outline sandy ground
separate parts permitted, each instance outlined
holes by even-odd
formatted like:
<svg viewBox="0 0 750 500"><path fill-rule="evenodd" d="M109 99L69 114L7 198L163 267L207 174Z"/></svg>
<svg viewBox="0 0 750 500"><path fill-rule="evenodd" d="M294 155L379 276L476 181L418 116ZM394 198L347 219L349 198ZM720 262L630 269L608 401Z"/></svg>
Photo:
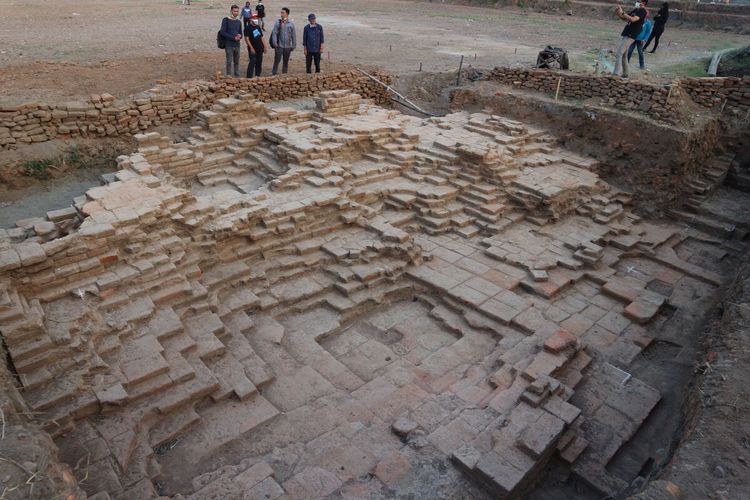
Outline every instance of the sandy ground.
<svg viewBox="0 0 750 500"><path fill-rule="evenodd" d="M15 0L0 0L0 92L5 103L31 100L66 101L101 92L122 96L145 90L164 78L175 81L210 77L223 66L223 53L215 48L215 34L229 3L209 0L194 0L191 6L184 6L177 0L61 0L53 4ZM321 0L314 2L292 0L287 2L300 35L308 12L314 9L326 31L328 53L323 57L326 71L348 65L377 65L396 73L416 71L421 64L424 71L456 70L462 54L466 64L481 66L534 63L539 50L549 43L569 49L575 70L592 71L598 50L613 48L623 22L534 13L521 10L499 9L392 0L352 1ZM652 74L635 77L666 78L701 70L698 61L717 49L750 44L748 36L667 27L660 50L647 61ZM303 57L300 50L293 55L292 72L303 71ZM272 0L266 4L271 21L281 4ZM270 74L270 61L265 61L264 68Z"/></svg>

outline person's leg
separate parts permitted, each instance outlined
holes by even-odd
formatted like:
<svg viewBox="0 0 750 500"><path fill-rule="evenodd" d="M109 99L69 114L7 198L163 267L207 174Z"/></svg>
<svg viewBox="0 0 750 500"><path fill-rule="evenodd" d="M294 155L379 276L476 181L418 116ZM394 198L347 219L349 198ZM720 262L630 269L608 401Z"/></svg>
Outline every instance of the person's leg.
<svg viewBox="0 0 750 500"><path fill-rule="evenodd" d="M316 73L320 73L320 69L321 53L319 52L315 53L314 54L314 62L316 70Z"/></svg>
<svg viewBox="0 0 750 500"><path fill-rule="evenodd" d="M649 44L652 40L654 41L654 45L651 51L649 52L653 53L656 49L658 45L659 38L664 30L654 29L651 34L649 38ZM648 42L647 45L648 47Z"/></svg>
<svg viewBox="0 0 750 500"><path fill-rule="evenodd" d="M287 48L283 49L283 62L282 73L285 74L289 71L288 70L289 61L292 49L290 48Z"/></svg>
<svg viewBox="0 0 750 500"><path fill-rule="evenodd" d="M226 60L225 75L227 77L231 76L231 65L233 56L232 55L232 48L228 46L225 46L225 56Z"/></svg>
<svg viewBox="0 0 750 500"><path fill-rule="evenodd" d="M638 52L639 62L639 66L641 70L645 70L645 65L643 47L643 41L641 40L636 42L636 47Z"/></svg>
<svg viewBox="0 0 750 500"><path fill-rule="evenodd" d="M313 57L313 55L311 52L307 52L305 55L306 73L310 74L311 73L311 69Z"/></svg>
<svg viewBox="0 0 750 500"><path fill-rule="evenodd" d="M253 54L250 50L249 46L248 48L248 64L246 72L246 78L252 78L254 75L254 70L256 62L257 54Z"/></svg>
<svg viewBox="0 0 750 500"><path fill-rule="evenodd" d="M654 38L655 37L655 33L653 30L649 36L649 37L644 46L644 50L646 50Z"/></svg>
<svg viewBox="0 0 750 500"><path fill-rule="evenodd" d="M240 76L240 55L241 51L239 45L238 45L234 48L233 52L234 72L234 77L239 78Z"/></svg>
<svg viewBox="0 0 750 500"><path fill-rule="evenodd" d="M635 42L631 43L627 50L627 58L628 62L630 62L632 54L636 46L636 43L638 42L633 41Z"/></svg>
<svg viewBox="0 0 750 500"><path fill-rule="evenodd" d="M274 56L274 60L272 68L272 75L276 75L278 71L278 67L281 60L282 59L283 49L277 46L275 49Z"/></svg>
<svg viewBox="0 0 750 500"><path fill-rule="evenodd" d="M652 50L652 53L655 52L658 46L660 39L661 34L662 36L663 31L658 31L660 32L657 32L654 42L654 46Z"/></svg>
<svg viewBox="0 0 750 500"><path fill-rule="evenodd" d="M614 75L620 75L622 71L622 61L625 56L626 48L626 44L630 39L627 37L621 37L621 38L615 50L615 66L613 72Z"/></svg>
<svg viewBox="0 0 750 500"><path fill-rule="evenodd" d="M263 52L257 52L256 54L255 69L255 76L260 78L261 74L263 58Z"/></svg>

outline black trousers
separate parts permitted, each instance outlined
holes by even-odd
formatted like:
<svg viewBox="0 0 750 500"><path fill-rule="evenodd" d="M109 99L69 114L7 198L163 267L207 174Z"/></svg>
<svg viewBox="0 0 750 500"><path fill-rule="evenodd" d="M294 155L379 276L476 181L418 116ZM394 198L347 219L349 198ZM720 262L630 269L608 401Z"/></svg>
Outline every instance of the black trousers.
<svg viewBox="0 0 750 500"><path fill-rule="evenodd" d="M254 54L251 52L249 46L248 48L249 60L246 73L246 78L253 78L253 76L259 77L261 74L263 58L263 50L256 50Z"/></svg>
<svg viewBox="0 0 750 500"><path fill-rule="evenodd" d="M654 46L651 52L654 52L658 46L660 38L664 31L664 26L659 27L655 26L643 48L644 52L653 40L654 42Z"/></svg>
<svg viewBox="0 0 750 500"><path fill-rule="evenodd" d="M311 73L312 64L314 60L316 70L315 73L320 73L320 68L321 52L307 52L306 57L306 72Z"/></svg>

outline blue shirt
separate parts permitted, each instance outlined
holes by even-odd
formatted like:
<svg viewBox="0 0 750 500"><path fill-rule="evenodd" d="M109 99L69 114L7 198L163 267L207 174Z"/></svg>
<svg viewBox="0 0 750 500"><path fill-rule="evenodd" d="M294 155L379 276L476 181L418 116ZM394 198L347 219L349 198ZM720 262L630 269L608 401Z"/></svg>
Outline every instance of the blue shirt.
<svg viewBox="0 0 750 500"><path fill-rule="evenodd" d="M321 46L324 42L324 35L322 26L316 23L315 25L310 24L306 25L303 31L303 46L308 52L317 53L321 51Z"/></svg>
<svg viewBox="0 0 750 500"><path fill-rule="evenodd" d="M634 40L640 41L644 41L648 39L652 30L652 21L647 19L644 23L643 27L640 33L636 39Z"/></svg>

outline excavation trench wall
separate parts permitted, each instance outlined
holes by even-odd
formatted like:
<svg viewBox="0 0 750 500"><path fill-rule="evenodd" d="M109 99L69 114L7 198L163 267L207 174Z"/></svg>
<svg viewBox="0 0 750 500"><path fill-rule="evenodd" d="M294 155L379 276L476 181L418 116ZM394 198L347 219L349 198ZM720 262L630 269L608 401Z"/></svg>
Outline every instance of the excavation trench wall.
<svg viewBox="0 0 750 500"><path fill-rule="evenodd" d="M654 213L670 207L681 198L686 189L686 184L712 154L719 138L720 122L715 118L704 120L702 124L688 128L677 127L629 113L597 106L582 106L578 103L559 101L542 96L522 93L492 84L484 83L471 88L456 89L451 95L452 109L478 110L483 109L529 123L540 124L557 136L567 148L593 156L602 162L599 174L610 183L634 193L638 200L639 210L645 213Z"/></svg>
<svg viewBox="0 0 750 500"><path fill-rule="evenodd" d="M505 68L498 67L488 72L483 78L521 89L537 91L559 98L576 99L581 100L593 98L600 98L602 104L622 109L644 113L656 119L670 123L680 122L683 118L684 104L683 97L688 97L702 108L714 109L724 114L745 117L750 110L750 77L684 78L665 85L658 85L624 79L611 75L591 75L539 69Z"/></svg>
<svg viewBox="0 0 750 500"><path fill-rule="evenodd" d="M350 89L381 104L387 101L387 91L380 85L358 72L353 71L310 76L265 77L252 79L219 79L215 81L192 81L181 84L160 86L143 93L120 100L109 94L93 95L86 101L52 104L33 102L19 105L0 103L0 148L6 149L15 147L19 144L42 142L57 138L94 137L108 137L132 135L159 125L183 123L191 119L196 112L207 109L219 99L239 93L248 94L266 102L313 96L324 90ZM376 71L375 77L386 83L390 83L390 76Z"/></svg>

